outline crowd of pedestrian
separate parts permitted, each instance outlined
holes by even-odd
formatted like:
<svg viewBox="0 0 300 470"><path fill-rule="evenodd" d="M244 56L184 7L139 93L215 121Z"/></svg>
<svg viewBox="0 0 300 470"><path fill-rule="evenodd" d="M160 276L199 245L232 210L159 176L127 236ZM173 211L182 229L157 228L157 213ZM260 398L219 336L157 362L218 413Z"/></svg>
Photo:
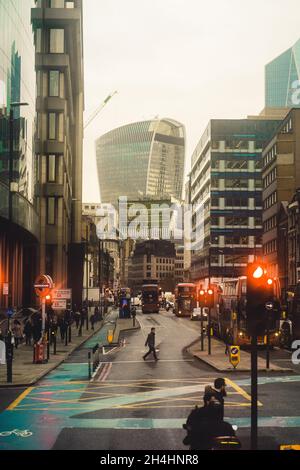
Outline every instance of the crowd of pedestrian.
<svg viewBox="0 0 300 470"><path fill-rule="evenodd" d="M86 323L90 322L92 331L95 329L95 324L102 319L98 304L93 307L87 307L85 302L82 307L77 307L75 304L72 309L66 309L62 314L61 312L57 314L52 308L48 308L46 313L45 330L49 330L51 341L59 335L61 342L65 341L69 331L69 329L74 323L79 336L82 336L82 331ZM40 341L42 333L42 319L41 312L35 312L22 321L20 318L14 319L11 327L12 341L16 349L24 342L26 346L32 346ZM92 310L90 317L89 316L89 310ZM95 303L87 303L92 305Z"/></svg>

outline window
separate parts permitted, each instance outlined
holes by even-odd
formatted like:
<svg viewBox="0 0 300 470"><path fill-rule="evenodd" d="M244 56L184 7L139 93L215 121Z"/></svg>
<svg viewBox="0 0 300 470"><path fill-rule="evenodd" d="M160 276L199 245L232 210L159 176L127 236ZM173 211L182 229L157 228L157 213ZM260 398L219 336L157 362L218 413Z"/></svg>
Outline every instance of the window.
<svg viewBox="0 0 300 470"><path fill-rule="evenodd" d="M56 113L49 113L48 118L48 136L49 140L55 140L56 138Z"/></svg>
<svg viewBox="0 0 300 470"><path fill-rule="evenodd" d="M60 95L60 72L58 71L53 70L49 71L49 96L52 97L59 97Z"/></svg>
<svg viewBox="0 0 300 470"><path fill-rule="evenodd" d="M225 187L228 188L241 188L248 189L248 179L226 179L225 182Z"/></svg>
<svg viewBox="0 0 300 470"><path fill-rule="evenodd" d="M36 41L35 39L36 45L36 51L37 53L41 53L42 51L42 31L41 29L37 29L36 32Z"/></svg>
<svg viewBox="0 0 300 470"><path fill-rule="evenodd" d="M56 180L56 155L48 155L48 178L48 182L55 182Z"/></svg>
<svg viewBox="0 0 300 470"><path fill-rule="evenodd" d="M47 224L50 225L55 225L55 218L56 214L55 205L55 198L53 197L49 197L47 201Z"/></svg>
<svg viewBox="0 0 300 470"><path fill-rule="evenodd" d="M64 118L63 113L49 113L48 116L48 139L51 140L58 140L59 142L63 142L64 140Z"/></svg>
<svg viewBox="0 0 300 470"><path fill-rule="evenodd" d="M49 7L54 8L64 8L65 6L65 0L51 0L50 4L51 6Z"/></svg>
<svg viewBox="0 0 300 470"><path fill-rule="evenodd" d="M50 43L49 52L52 53L64 53L65 48L64 45L64 29L50 29Z"/></svg>
<svg viewBox="0 0 300 470"><path fill-rule="evenodd" d="M248 169L248 161L246 160L240 160L234 159L236 160L232 160L226 161L225 167L227 168L225 169Z"/></svg>

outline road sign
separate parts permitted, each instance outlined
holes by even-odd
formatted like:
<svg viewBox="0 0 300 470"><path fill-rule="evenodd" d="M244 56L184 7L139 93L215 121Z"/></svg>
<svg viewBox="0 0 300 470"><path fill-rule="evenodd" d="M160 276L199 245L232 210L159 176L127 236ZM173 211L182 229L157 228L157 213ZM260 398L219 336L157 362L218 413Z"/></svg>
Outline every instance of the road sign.
<svg viewBox="0 0 300 470"><path fill-rule="evenodd" d="M39 275L36 279L34 286L35 290L37 296L42 297L44 297L50 293L54 286L53 281L51 277L47 275Z"/></svg>
<svg viewBox="0 0 300 470"><path fill-rule="evenodd" d="M72 294L72 290L70 289L54 289L52 292L52 298L55 300L71 300Z"/></svg>
<svg viewBox="0 0 300 470"><path fill-rule="evenodd" d="M7 314L10 319L12 317L14 313L13 309L9 309L8 311L7 309Z"/></svg>
<svg viewBox="0 0 300 470"><path fill-rule="evenodd" d="M3 283L3 295L9 295L9 284L7 283Z"/></svg>
<svg viewBox="0 0 300 470"><path fill-rule="evenodd" d="M237 366L240 362L240 347L238 346L230 346L230 351L229 358L230 362L233 366L235 369Z"/></svg>
<svg viewBox="0 0 300 470"><path fill-rule="evenodd" d="M54 300L53 299L52 305L52 309L55 310L66 310L67 306L67 302L66 299L60 300L56 300L58 299Z"/></svg>

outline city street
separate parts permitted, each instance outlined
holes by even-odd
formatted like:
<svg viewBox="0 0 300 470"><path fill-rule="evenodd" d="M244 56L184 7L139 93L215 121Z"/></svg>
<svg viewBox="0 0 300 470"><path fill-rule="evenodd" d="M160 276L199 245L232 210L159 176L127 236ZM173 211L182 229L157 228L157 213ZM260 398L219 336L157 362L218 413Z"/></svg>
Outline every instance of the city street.
<svg viewBox="0 0 300 470"><path fill-rule="evenodd" d="M141 449L189 450L181 443L185 435L182 425L195 404L201 405L204 388L220 375L211 368L188 354L184 349L198 339L200 326L199 322L191 322L186 318L179 319L170 312L161 311L160 314L143 315L139 312L137 317L142 328L135 332L123 333L124 345L101 357L101 363L97 373L91 382L87 377L87 351L97 343L105 343L109 323L91 340L71 355L68 361L57 368L36 385L27 389L0 389L1 412L0 417L0 449L26 450L61 449L128 450ZM259 374L259 449L278 449L280 444L299 444L300 426L299 394L300 390L300 367L290 364L290 353L286 351L275 351L271 354L273 362L293 368L294 372L288 373ZM238 426L238 433L244 449L249 448L250 424L250 375L236 371L226 374L228 396L226 400L225 411L226 419ZM144 363L142 357L145 352L145 339L151 327L155 327L159 361L155 362L150 356Z"/></svg>

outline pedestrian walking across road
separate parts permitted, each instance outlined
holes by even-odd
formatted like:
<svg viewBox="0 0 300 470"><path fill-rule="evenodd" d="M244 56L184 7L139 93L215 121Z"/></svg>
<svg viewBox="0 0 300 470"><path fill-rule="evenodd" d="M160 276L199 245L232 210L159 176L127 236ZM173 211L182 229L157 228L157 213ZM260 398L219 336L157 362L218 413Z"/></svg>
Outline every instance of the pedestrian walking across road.
<svg viewBox="0 0 300 470"><path fill-rule="evenodd" d="M144 361L152 352L155 361L158 361L155 348L155 327L151 328L151 332L148 335L145 345L149 347L149 351L143 356Z"/></svg>

